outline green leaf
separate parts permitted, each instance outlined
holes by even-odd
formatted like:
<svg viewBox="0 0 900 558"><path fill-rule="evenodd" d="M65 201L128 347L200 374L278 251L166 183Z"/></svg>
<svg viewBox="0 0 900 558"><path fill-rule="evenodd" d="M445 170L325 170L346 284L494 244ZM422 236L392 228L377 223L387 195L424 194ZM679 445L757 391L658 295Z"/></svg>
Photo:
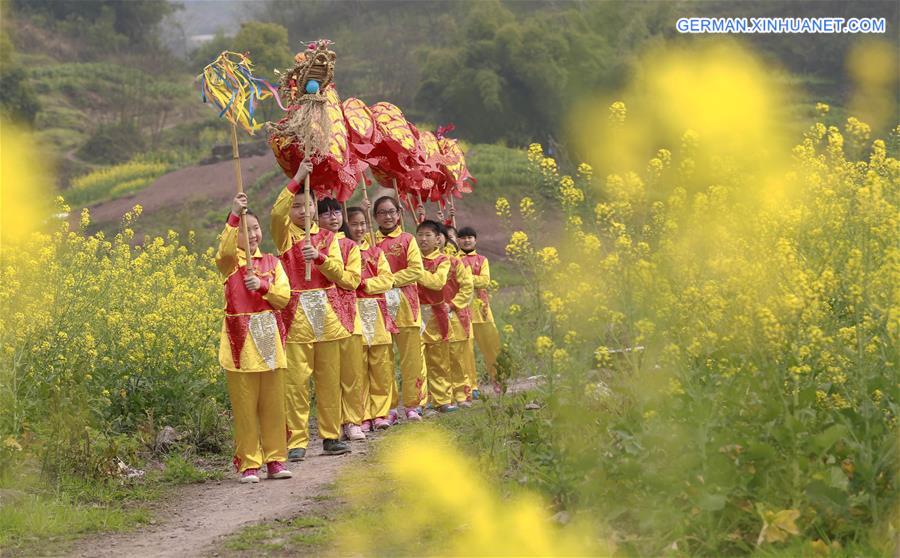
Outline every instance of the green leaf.
<svg viewBox="0 0 900 558"><path fill-rule="evenodd" d="M776 456L776 450L769 445L760 443L751 443L743 455L745 459L753 461L758 461L774 459Z"/></svg>
<svg viewBox="0 0 900 558"><path fill-rule="evenodd" d="M724 508L727 500L727 496L720 494L713 494L703 493L697 501L697 506L702 509L708 511L713 512L721 510Z"/></svg>
<svg viewBox="0 0 900 558"><path fill-rule="evenodd" d="M842 509L847 505L847 494L843 491L832 487L819 480L814 480L806 487L805 491L808 497L814 502L824 506Z"/></svg>
<svg viewBox="0 0 900 558"><path fill-rule="evenodd" d="M823 453L829 449L838 441L848 434L848 429L844 424L834 424L823 432L814 437L813 442L813 447L818 453Z"/></svg>

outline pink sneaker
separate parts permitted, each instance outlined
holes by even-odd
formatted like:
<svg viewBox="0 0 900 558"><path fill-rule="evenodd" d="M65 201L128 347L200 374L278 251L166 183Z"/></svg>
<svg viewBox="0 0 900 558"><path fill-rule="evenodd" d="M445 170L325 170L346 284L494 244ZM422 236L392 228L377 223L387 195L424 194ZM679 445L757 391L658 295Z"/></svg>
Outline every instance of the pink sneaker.
<svg viewBox="0 0 900 558"><path fill-rule="evenodd" d="M414 409L410 409L406 411L406 419L409 421L418 422L416 421L421 421L422 419L418 412Z"/></svg>
<svg viewBox="0 0 900 558"><path fill-rule="evenodd" d="M370 420L366 420L362 422L361 427L362 432L371 432L374 430L372 421Z"/></svg>
<svg viewBox="0 0 900 558"><path fill-rule="evenodd" d="M377 430L384 430L390 428L391 424L385 417L379 417L374 420L374 428Z"/></svg>
<svg viewBox="0 0 900 558"><path fill-rule="evenodd" d="M393 425L397 423L399 419L398 413L396 409L391 409L388 416L388 421L390 425Z"/></svg>
<svg viewBox="0 0 900 558"><path fill-rule="evenodd" d="M275 461L267 463L267 479L285 479L292 478L292 472L286 468L282 462Z"/></svg>
<svg viewBox="0 0 900 558"><path fill-rule="evenodd" d="M252 469L247 469L242 472L240 480L240 483L258 483L260 479L258 475L260 470L256 468L250 468Z"/></svg>
<svg viewBox="0 0 900 558"><path fill-rule="evenodd" d="M346 432L347 432L347 437L351 440L365 440L366 437L362 430L360 426L353 424L348 424Z"/></svg>

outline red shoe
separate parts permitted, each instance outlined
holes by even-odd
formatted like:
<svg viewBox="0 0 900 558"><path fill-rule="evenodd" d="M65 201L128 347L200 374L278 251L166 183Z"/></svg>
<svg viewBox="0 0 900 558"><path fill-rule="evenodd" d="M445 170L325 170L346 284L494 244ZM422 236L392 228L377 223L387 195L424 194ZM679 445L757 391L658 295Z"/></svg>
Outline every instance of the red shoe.
<svg viewBox="0 0 900 558"><path fill-rule="evenodd" d="M275 461L267 463L267 479L285 479L292 478L292 472L286 468L282 462Z"/></svg>
<svg viewBox="0 0 900 558"><path fill-rule="evenodd" d="M260 470L256 468L250 468L252 469L247 469L242 472L240 480L241 483L258 483L260 479L258 475Z"/></svg>
<svg viewBox="0 0 900 558"><path fill-rule="evenodd" d="M388 421L390 425L393 425L397 423L399 419L399 417L398 413L396 409L391 409L388 416Z"/></svg>
<svg viewBox="0 0 900 558"><path fill-rule="evenodd" d="M370 420L364 420L361 425L361 429L364 433L367 432L371 432L374 430L373 426L373 422Z"/></svg>
<svg viewBox="0 0 900 558"><path fill-rule="evenodd" d="M406 419L409 421L418 422L416 421L421 421L422 419L418 412L414 409L408 409L406 412Z"/></svg>
<svg viewBox="0 0 900 558"><path fill-rule="evenodd" d="M391 424L385 417L379 417L374 420L374 428L377 430L384 430L390 428Z"/></svg>

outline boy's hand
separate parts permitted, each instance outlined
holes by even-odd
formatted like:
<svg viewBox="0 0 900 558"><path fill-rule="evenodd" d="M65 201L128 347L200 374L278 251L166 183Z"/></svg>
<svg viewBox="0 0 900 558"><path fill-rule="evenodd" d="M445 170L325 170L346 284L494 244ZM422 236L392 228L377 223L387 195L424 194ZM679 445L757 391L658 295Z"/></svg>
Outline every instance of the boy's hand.
<svg viewBox="0 0 900 558"><path fill-rule="evenodd" d="M247 209L247 197L245 193L239 193L234 197L231 211L235 215L239 217L245 213Z"/></svg>
<svg viewBox="0 0 900 558"><path fill-rule="evenodd" d="M360 205L364 211L369 212L369 211L371 207L371 203L368 199L364 199L360 204Z"/></svg>
<svg viewBox="0 0 900 558"><path fill-rule="evenodd" d="M309 244L305 244L302 248L302 253L306 261L311 261L315 260L318 256L318 252L315 247Z"/></svg>
<svg viewBox="0 0 900 558"><path fill-rule="evenodd" d="M261 283L259 278L255 274L247 274L244 278L244 283L246 287L249 291L257 291L260 287Z"/></svg>
<svg viewBox="0 0 900 558"><path fill-rule="evenodd" d="M305 158L300 164L296 173L293 179L295 182L299 184L303 182L307 176L311 173L313 165L309 158Z"/></svg>

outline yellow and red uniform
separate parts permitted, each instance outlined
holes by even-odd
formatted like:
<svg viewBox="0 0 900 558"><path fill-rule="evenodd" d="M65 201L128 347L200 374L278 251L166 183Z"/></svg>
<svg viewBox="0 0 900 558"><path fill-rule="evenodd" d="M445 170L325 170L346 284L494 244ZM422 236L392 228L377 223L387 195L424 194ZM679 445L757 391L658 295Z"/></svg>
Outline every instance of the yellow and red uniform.
<svg viewBox="0 0 900 558"><path fill-rule="evenodd" d="M450 373L454 400L458 402L467 401L471 396L472 385L470 368L475 360L471 350L472 329L470 304L473 296L473 280L471 272L456 254L452 246L448 246L446 252L451 261L447 282L443 290L443 299L450 307L449 355L450 359Z"/></svg>
<svg viewBox="0 0 900 558"><path fill-rule="evenodd" d="M431 400L438 406L451 403L453 399L450 365L449 343L450 329L450 307L444 300L443 292L449 276L451 265L451 259L437 249L423 256L424 271L418 281L418 292L422 307L423 319L422 337L427 368L428 389Z"/></svg>
<svg viewBox="0 0 900 558"><path fill-rule="evenodd" d="M376 233L376 241L386 257L393 275L393 287L384 294L389 313L399 331L393 336L399 350L402 385L402 392L394 391L391 407L396 407L399 399L408 410L419 406L425 401L425 368L422 339L420 333L421 321L419 298L416 284L423 271L422 256L415 239L411 234L403 232L399 226L386 235L380 232Z"/></svg>
<svg viewBox="0 0 900 558"><path fill-rule="evenodd" d="M398 331L388 309L384 294L393 287L394 277L383 251L377 247L370 247L365 238L360 246L362 265L362 279L357 290L357 321L363 344L363 355L362 362L363 370L362 394L366 402L365 406L364 421L387 416L390 410L394 391L394 367L392 351L392 334Z"/></svg>
<svg viewBox="0 0 900 558"><path fill-rule="evenodd" d="M487 291L491 281L489 263L488 259L474 250L461 257L462 261L472 272L475 295L471 305L474 340L482 354L485 363L485 367L492 382L496 379L495 363L500 349L500 340L490 305L489 295ZM477 389L477 380L473 377L473 389ZM470 368L474 376L474 362Z"/></svg>
<svg viewBox="0 0 900 558"><path fill-rule="evenodd" d="M342 232L336 232L335 236L340 248L344 268L341 278L335 281L341 296L347 298L348 303L352 303L353 325L352 335L345 337L340 341L341 359L341 424L361 424L365 409L365 402L362 393L363 382L362 353L362 339L356 303L356 292L360 282L360 247Z"/></svg>
<svg viewBox="0 0 900 558"><path fill-rule="evenodd" d="M238 247L238 228L241 218L231 213L221 238L216 257L217 268L225 279L225 315L222 328L219 355L220 365L226 370L227 382L234 418L235 448L234 463L239 472L249 469L257 469L264 463L286 461L285 425L284 372L286 365L284 345L285 330L278 310L286 306L290 297L289 281L280 261L274 256L256 251L253 256L253 273L261 280L258 291L249 291L243 282L247 272L245 251Z"/></svg>
<svg viewBox="0 0 900 558"><path fill-rule="evenodd" d="M318 253L316 259L307 264L301 251L305 243L305 231L290 222L290 210L295 196L301 186L292 179L278 197L272 210L272 236L290 283L291 300L282 312L287 333L286 342L287 366L285 384L287 422L290 433L287 449L306 448L309 440L308 424L309 408L309 380L312 375L316 384L316 405L319 436L324 439L340 439L341 414L340 357L340 341L350 335L353 328L355 305L336 288L335 282L342 279L344 267L339 244L331 231L322 230L313 222L310 227L311 243ZM311 264L311 280L305 280L305 268Z"/></svg>

